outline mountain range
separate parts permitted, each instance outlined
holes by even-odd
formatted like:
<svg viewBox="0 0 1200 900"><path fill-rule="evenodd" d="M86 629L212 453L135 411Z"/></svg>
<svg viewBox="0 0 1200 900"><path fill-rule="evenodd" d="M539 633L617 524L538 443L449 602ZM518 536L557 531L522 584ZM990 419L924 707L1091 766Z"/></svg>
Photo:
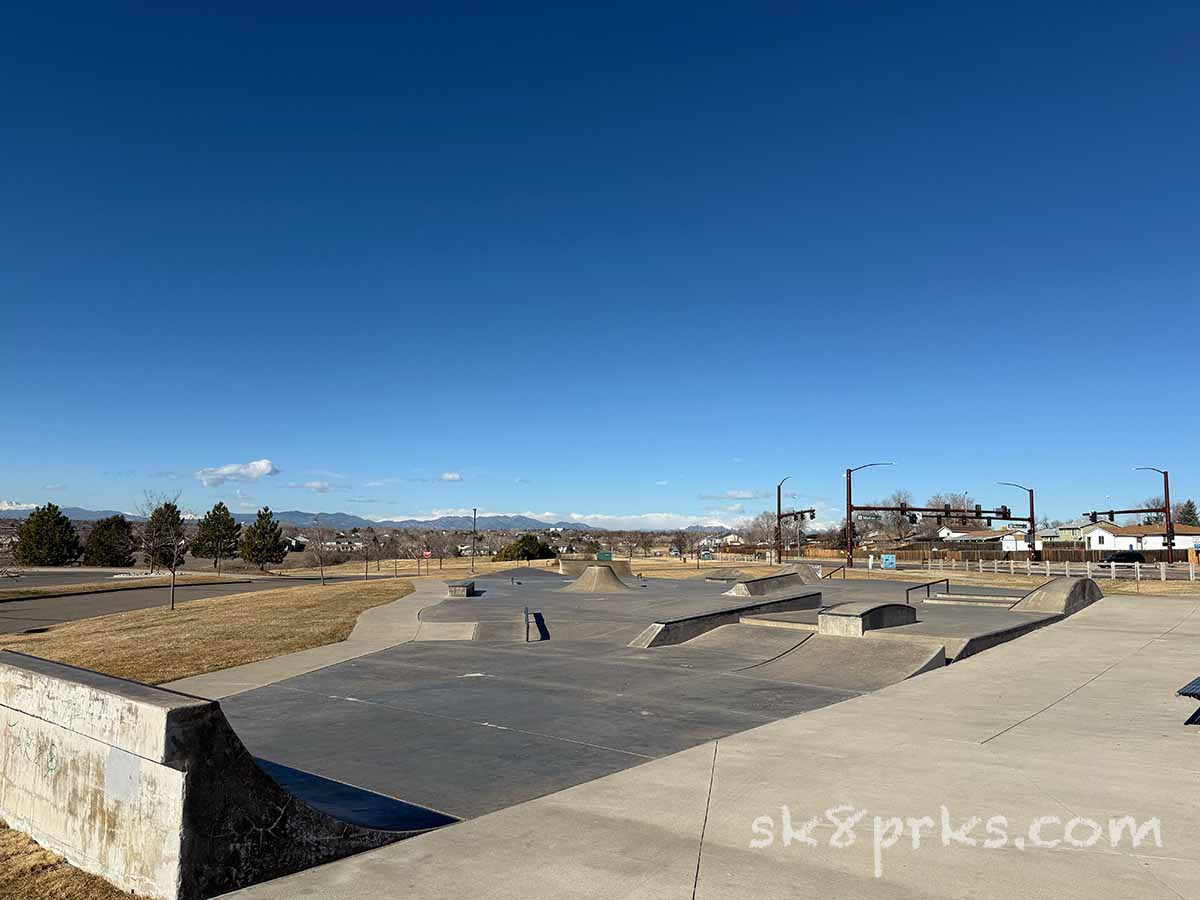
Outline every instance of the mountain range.
<svg viewBox="0 0 1200 900"><path fill-rule="evenodd" d="M349 513L318 513L296 510L285 510L272 513L279 522L302 528L311 528L318 514L324 527L341 530L372 527L405 529L414 528L454 531L469 531L472 527L472 518L468 516L444 516L427 520L411 519L375 521ZM478 517L476 528L480 531L537 531L558 528L566 530L603 531L587 524L566 521L548 522L522 515L487 515ZM62 512L72 520L93 521L116 515L124 515L129 521L144 521L143 516L112 510L92 510L75 507L62 507ZM30 510L18 509L0 509L0 518L24 518ZM691 525L686 531L718 532L726 530L718 526ZM240 523L252 522L257 518L255 513L233 513L233 518Z"/></svg>

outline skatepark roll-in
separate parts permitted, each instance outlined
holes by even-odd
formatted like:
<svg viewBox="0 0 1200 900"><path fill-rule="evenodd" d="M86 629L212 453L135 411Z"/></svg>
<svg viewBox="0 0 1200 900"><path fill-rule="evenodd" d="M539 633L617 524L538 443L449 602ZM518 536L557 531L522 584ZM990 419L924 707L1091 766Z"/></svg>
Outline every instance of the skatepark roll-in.
<svg viewBox="0 0 1200 900"><path fill-rule="evenodd" d="M216 702L9 651L0 651L0 818L80 868L101 876L123 890L162 900L199 900L393 842L417 832L376 831L339 821L297 800L260 769L241 743Z"/></svg>
<svg viewBox="0 0 1200 900"><path fill-rule="evenodd" d="M633 590L618 577L611 566L604 565L591 565L584 570L574 582L560 589L565 592L586 593L603 593L626 592Z"/></svg>

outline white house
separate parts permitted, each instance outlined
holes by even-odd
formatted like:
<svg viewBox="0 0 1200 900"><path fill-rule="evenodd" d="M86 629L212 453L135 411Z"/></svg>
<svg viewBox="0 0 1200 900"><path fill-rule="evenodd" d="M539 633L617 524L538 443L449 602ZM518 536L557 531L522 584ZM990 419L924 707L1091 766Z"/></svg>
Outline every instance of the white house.
<svg viewBox="0 0 1200 900"><path fill-rule="evenodd" d="M937 532L939 539L951 543L972 544L983 545L990 548L997 548L1005 552L1023 552L1028 550L1027 532L1018 528L974 530L952 527L943 525ZM1043 545L1041 539L1035 539L1035 550L1041 550Z"/></svg>
<svg viewBox="0 0 1200 900"><path fill-rule="evenodd" d="M1099 522L1084 527L1083 534L1087 549L1105 552L1116 550L1150 551L1165 550L1165 524L1116 525L1110 522ZM1200 543L1200 526L1174 524L1175 538L1174 549L1184 551Z"/></svg>

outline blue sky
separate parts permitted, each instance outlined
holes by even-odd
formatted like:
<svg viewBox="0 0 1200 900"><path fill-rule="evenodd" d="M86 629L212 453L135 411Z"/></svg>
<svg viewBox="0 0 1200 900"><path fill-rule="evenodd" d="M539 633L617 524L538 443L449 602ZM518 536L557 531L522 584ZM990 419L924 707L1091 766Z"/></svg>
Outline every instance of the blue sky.
<svg viewBox="0 0 1200 900"><path fill-rule="evenodd" d="M381 518L478 508L620 525L729 521L768 507L778 478L836 521L844 467L883 458L899 465L860 476L860 497L966 489L986 504L1021 500L995 480L1030 482L1053 517L1157 494L1158 482L1132 465L1170 467L1175 497L1197 496L1197 296L1200 10L1183 5L855 4L359 5L287 4L190 10L126 4L6 11L0 34L0 353L3 381L0 501L133 509L144 489L181 491L185 505L343 510Z"/></svg>

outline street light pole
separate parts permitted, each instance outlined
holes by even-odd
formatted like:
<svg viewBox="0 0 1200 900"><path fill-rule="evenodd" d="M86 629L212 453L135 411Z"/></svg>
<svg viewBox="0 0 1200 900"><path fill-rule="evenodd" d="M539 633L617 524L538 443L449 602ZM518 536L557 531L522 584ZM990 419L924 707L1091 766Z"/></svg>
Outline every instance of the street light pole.
<svg viewBox="0 0 1200 900"><path fill-rule="evenodd" d="M1165 534L1164 538L1167 550L1167 564L1173 564L1173 551L1174 537L1171 506L1169 490L1169 476L1168 471L1153 467L1135 467L1135 470L1145 470L1159 472L1163 477L1164 500Z"/></svg>
<svg viewBox="0 0 1200 900"><path fill-rule="evenodd" d="M788 475L777 484L777 519L775 533L775 565L782 565L782 552L783 548L782 527L782 517L781 494L782 484L791 477Z"/></svg>
<svg viewBox="0 0 1200 900"><path fill-rule="evenodd" d="M477 508L473 508L473 521L472 538L471 561L471 573L475 572L476 541L477 525Z"/></svg>
<svg viewBox="0 0 1200 900"><path fill-rule="evenodd" d="M1006 482L998 482L997 485L1012 486L1028 492L1029 506L1029 517L1030 525L1027 534L1028 551L1030 555L1030 559L1035 561L1038 559L1036 547L1036 523L1034 499L1034 489L1016 483Z"/></svg>
<svg viewBox="0 0 1200 900"><path fill-rule="evenodd" d="M870 463L851 468L847 468L845 473L846 487L846 568L853 568L853 513L852 490L852 473L862 469L879 466L892 466L894 462L880 462L878 463Z"/></svg>

